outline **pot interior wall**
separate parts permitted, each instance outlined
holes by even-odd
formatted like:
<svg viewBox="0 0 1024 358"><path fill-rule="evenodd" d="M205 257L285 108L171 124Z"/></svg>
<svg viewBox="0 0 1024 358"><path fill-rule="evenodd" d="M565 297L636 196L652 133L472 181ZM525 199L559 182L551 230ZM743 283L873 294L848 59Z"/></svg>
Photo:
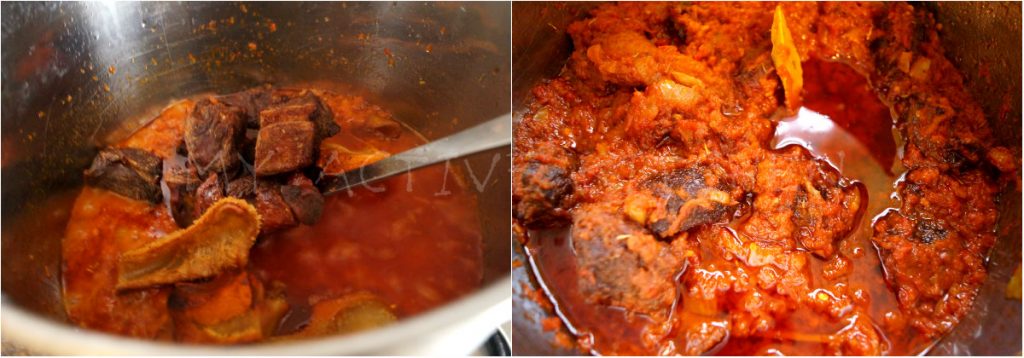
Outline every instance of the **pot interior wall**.
<svg viewBox="0 0 1024 358"><path fill-rule="evenodd" d="M1010 2L980 3L917 3L932 12L943 26L940 35L951 59L964 76L967 89L983 108L998 144L1021 148L1021 4ZM940 355L996 355L1019 354L1021 347L1021 301L1007 299L1004 292L1008 281L1021 262L1021 196L1011 183L1001 194L999 205L1000 217L997 230L999 238L988 261L989 276L972 309L953 332L935 345L929 353ZM558 74L572 50L572 41L564 31L573 21L586 17L588 10L598 5L593 3L560 4L526 2L513 5L513 104L514 122L521 118L533 87L541 80ZM513 336L517 337L514 355L552 355L579 354L576 350L556 343L555 332L542 330L541 321L551 315L533 301L534 296L524 297L523 287L538 290L526 264L513 270L513 307L517 315L513 322ZM529 262L517 243L514 253L515 260Z"/></svg>
<svg viewBox="0 0 1024 358"><path fill-rule="evenodd" d="M60 243L70 206L82 179L81 173L101 146L125 137L175 99L213 92L227 93L266 83L284 85L319 83L362 96L390 111L429 139L435 139L507 112L510 83L510 4L504 3L245 3L98 2L94 3L3 3L2 219L3 294L21 306L57 319L64 317L60 299ZM509 151L507 147L452 162L476 176L482 232L484 236L485 285L508 275Z"/></svg>

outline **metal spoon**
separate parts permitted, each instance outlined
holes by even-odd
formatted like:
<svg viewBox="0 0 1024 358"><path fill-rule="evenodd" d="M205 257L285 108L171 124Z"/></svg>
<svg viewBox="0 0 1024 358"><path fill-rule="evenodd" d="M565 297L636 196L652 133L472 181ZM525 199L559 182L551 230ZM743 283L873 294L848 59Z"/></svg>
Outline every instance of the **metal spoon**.
<svg viewBox="0 0 1024 358"><path fill-rule="evenodd" d="M389 177L422 167L504 146L511 145L511 113L500 116L459 132L386 158L368 165L339 174L323 174L319 180L318 185L323 195L330 195L349 188Z"/></svg>

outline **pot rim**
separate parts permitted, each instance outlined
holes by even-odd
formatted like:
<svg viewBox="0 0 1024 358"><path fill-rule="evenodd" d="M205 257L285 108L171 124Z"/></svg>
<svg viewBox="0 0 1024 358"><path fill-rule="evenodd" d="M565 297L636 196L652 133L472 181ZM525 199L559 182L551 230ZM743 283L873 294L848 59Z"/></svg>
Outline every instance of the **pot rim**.
<svg viewBox="0 0 1024 358"><path fill-rule="evenodd" d="M0 330L3 334L4 340L30 352L61 355L103 354L158 355L306 355L354 353L380 351L397 348L395 342L409 342L477 316L486 316L481 319L491 320L495 328L511 317L511 281L509 277L503 277L466 296L424 313L404 319L393 325L365 332L281 342L239 346L193 345L157 341L121 336L90 329L84 329L43 317L20 307L0 292Z"/></svg>

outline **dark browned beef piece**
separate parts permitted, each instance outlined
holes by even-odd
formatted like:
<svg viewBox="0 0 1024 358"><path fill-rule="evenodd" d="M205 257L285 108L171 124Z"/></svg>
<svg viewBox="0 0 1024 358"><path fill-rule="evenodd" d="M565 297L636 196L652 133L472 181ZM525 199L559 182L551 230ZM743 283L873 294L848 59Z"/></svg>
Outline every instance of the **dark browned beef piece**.
<svg viewBox="0 0 1024 358"><path fill-rule="evenodd" d="M897 297L901 310L907 315L909 324L929 337L939 335L956 325L959 319L969 312L982 284L986 282L986 257L996 238L997 207L992 199L1000 188L991 181L990 172L975 170L954 175L935 168L917 168L907 172L897 189L901 200L899 210L890 210L873 222L874 233L872 239L884 264L886 281L900 293Z"/></svg>
<svg viewBox="0 0 1024 358"><path fill-rule="evenodd" d="M242 109L228 104L209 99L205 99L198 102L186 121L185 138L189 159L196 167L200 175L205 176L209 171L226 172L236 168L239 161L238 154L238 143L244 134L244 113Z"/></svg>
<svg viewBox="0 0 1024 358"><path fill-rule="evenodd" d="M261 217L262 223L261 233L268 233L297 225L296 218L302 223L314 223L318 220L323 204L323 199L313 186L311 181L299 173L294 173L288 184L283 185L271 180L256 179L249 175L242 175L227 183L225 192L226 196L242 199L254 204ZM317 197L311 197L311 193L306 192L307 188L313 188ZM306 179L304 183L295 177ZM297 205L301 205L299 210L294 209ZM298 189L298 195L293 191Z"/></svg>
<svg viewBox="0 0 1024 358"><path fill-rule="evenodd" d="M273 106L265 109L260 112L259 125L262 128L273 124L287 122L295 122L293 121L304 122L311 121L312 114L316 111L316 107L315 103L304 101L293 100L287 103Z"/></svg>
<svg viewBox="0 0 1024 358"><path fill-rule="evenodd" d="M286 184L281 187L281 193L284 200L288 205L300 223L307 225L315 224L319 219L323 211L324 201L323 197L310 179L300 173L294 173Z"/></svg>
<svg viewBox="0 0 1024 358"><path fill-rule="evenodd" d="M161 188L159 182L162 170L161 159L157 156L144 150L132 148L108 148L101 151L94 159L93 163L85 172L85 181L87 185L112 191L130 198L158 203L161 199Z"/></svg>
<svg viewBox="0 0 1024 358"><path fill-rule="evenodd" d="M209 177L197 188L195 196L195 213L194 217L198 218L204 212L217 201L224 198L224 194L223 185L217 173L211 173Z"/></svg>
<svg viewBox="0 0 1024 358"><path fill-rule="evenodd" d="M517 216L530 226L545 226L550 223L558 222L567 217L562 202L564 197L572 192L572 183L569 177L569 173L559 166L545 164L537 162L530 162L524 169L520 178L521 187L520 187L516 211Z"/></svg>
<svg viewBox="0 0 1024 358"><path fill-rule="evenodd" d="M280 185L271 181L263 180L256 180L255 203L257 211L261 217L261 234L269 233L297 225L294 215L288 205L284 200L280 192Z"/></svg>
<svg viewBox="0 0 1024 358"><path fill-rule="evenodd" d="M248 128L258 128L258 116L259 112L268 102L270 89L262 88L256 88L239 92L218 96L216 99L222 102L241 109L245 117L245 123Z"/></svg>
<svg viewBox="0 0 1024 358"><path fill-rule="evenodd" d="M265 108L270 105L286 101L300 94L304 90L292 89L271 89L267 87L260 87L220 96L216 99L241 109L245 115L246 121L246 127L253 128L259 128L259 113Z"/></svg>
<svg viewBox="0 0 1024 358"><path fill-rule="evenodd" d="M195 198L194 194L201 182L195 169L189 165L186 157L180 155L176 155L163 161L163 167L162 186L165 203L179 227L188 227L195 218Z"/></svg>
<svg viewBox="0 0 1024 358"><path fill-rule="evenodd" d="M333 121L333 113L311 92L308 91L293 98L288 99L279 103L273 103L261 111L259 115L259 126L263 128L275 123L294 121L311 121L316 125L317 142L325 138L332 136L338 132L341 128Z"/></svg>
<svg viewBox="0 0 1024 358"><path fill-rule="evenodd" d="M251 176L247 175L243 175L227 183L226 195L232 197L239 198L244 200L251 201L255 196L255 179Z"/></svg>
<svg viewBox="0 0 1024 358"><path fill-rule="evenodd" d="M513 186L513 195L514 215L527 226L536 227L555 226L565 222L569 219L568 209L571 205L567 199L573 190L573 184L569 175L575 169L576 161L574 154L569 151L553 145L542 145L532 152L525 154L527 163L520 172L515 175L519 184Z"/></svg>
<svg viewBox="0 0 1024 358"><path fill-rule="evenodd" d="M571 234L579 275L578 285L581 292L593 304L618 306L632 312L663 319L673 304L676 293L676 283L674 279L682 263L682 255L673 251L673 247L652 237L639 225L627 219L615 209L614 205L601 204L582 206L575 212ZM683 239L671 245L682 245Z"/></svg>
<svg viewBox="0 0 1024 358"><path fill-rule="evenodd" d="M260 111L270 106L277 105L291 100L305 94L309 91L305 89L285 88L277 88L273 89L264 89L259 93L253 97L258 109L254 114L258 123L258 116Z"/></svg>
<svg viewBox="0 0 1024 358"><path fill-rule="evenodd" d="M266 176L284 173L305 167L313 164L315 144L315 128L312 122L291 121L271 124L260 129L256 145L255 162L255 174L259 176Z"/></svg>
<svg viewBox="0 0 1024 358"><path fill-rule="evenodd" d="M252 165L255 161L255 149L258 137L259 130L252 128L246 128L239 145L239 151L245 163L244 165Z"/></svg>
<svg viewBox="0 0 1024 358"><path fill-rule="evenodd" d="M313 165L319 141L323 138L336 134L340 128L334 122L332 113L315 94L307 90L258 88L199 101L186 123L186 137L184 154L188 156L188 163L170 163L167 171L174 176L168 184L169 206L179 225L186 226L217 200L226 196L235 197L254 203L262 217L264 233L296 225L296 220L310 225L318 221L323 209L323 197L308 178L296 171ZM258 180L252 174L263 177L279 175L276 179ZM246 170L239 170L240 157ZM288 184L279 184L283 178L288 178ZM194 179L197 183L189 184L189 179ZM194 178L187 177L191 173Z"/></svg>
<svg viewBox="0 0 1024 358"><path fill-rule="evenodd" d="M328 107L324 105L317 96L308 90L296 89L279 89L258 88L217 97L222 101L242 109L247 119L247 128L258 128L264 125L260 112L269 111L270 121L274 122L282 116L302 117L315 123L317 127L318 139L329 137L337 133L341 129L333 120L333 114Z"/></svg>
<svg viewBox="0 0 1024 358"><path fill-rule="evenodd" d="M626 200L625 209L628 216L645 226L660 237L667 238L697 226L726 220L738 204L734 199L729 185L720 180L721 175L715 174L716 168L702 165L690 168L683 168L653 177L630 189Z"/></svg>

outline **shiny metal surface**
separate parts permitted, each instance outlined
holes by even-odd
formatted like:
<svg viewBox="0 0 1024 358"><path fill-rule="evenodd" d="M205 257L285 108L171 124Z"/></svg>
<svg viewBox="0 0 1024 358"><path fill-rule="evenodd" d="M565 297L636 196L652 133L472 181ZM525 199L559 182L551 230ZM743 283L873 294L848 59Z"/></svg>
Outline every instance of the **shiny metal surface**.
<svg viewBox="0 0 1024 358"><path fill-rule="evenodd" d="M511 323L507 323L499 327L499 329L480 347L469 355L471 356L511 356L511 349L505 327Z"/></svg>
<svg viewBox="0 0 1024 358"><path fill-rule="evenodd" d="M983 108L998 144L1021 148L1021 2L931 2L915 4L932 12L943 25L940 34L948 56L963 74L967 89ZM935 344L928 353L936 355L1021 355L1021 301L1007 299L1004 294L1006 285L1014 271L1021 263L1021 194L1010 183L1000 195L997 231L999 238L989 257L988 265L989 275L971 311L949 335ZM592 3L560 3L518 2L513 5L513 110L515 122L522 118L532 88L540 81L558 74L572 50L572 41L565 32L569 23L586 16L588 10L600 4ZM556 335L569 333L543 330L541 322L552 315L527 295L539 289L526 264L513 269L513 350L515 355L574 355L584 353L575 348L556 343ZM515 243L514 260L529 262L520 245Z"/></svg>
<svg viewBox="0 0 1024 358"><path fill-rule="evenodd" d="M324 195L334 194L356 186L364 186L378 180L407 172L430 165L448 161L484 151L511 145L511 114L505 114L448 136L391 156L368 165L336 175L324 175L320 177L317 184ZM366 186L371 190L375 189L371 186Z"/></svg>
<svg viewBox="0 0 1024 358"><path fill-rule="evenodd" d="M481 178L493 168L495 173L476 186L484 245L485 272L481 290L458 301L387 328L356 335L277 344L227 348L177 345L126 339L66 325L60 298L60 241L76 188L81 185L81 174L99 147L125 137L173 100L205 93L227 93L266 83L277 85L318 85L358 95L393 112L396 117L432 140L510 111L510 5L506 2L478 3L330 3L321 2L197 3L159 2L3 2L2 7L2 109L0 162L2 187L2 326L4 342L37 353L74 353L225 354L466 353L482 342L495 326L509 319L508 242L509 210L508 146L458 160L458 164Z"/></svg>

